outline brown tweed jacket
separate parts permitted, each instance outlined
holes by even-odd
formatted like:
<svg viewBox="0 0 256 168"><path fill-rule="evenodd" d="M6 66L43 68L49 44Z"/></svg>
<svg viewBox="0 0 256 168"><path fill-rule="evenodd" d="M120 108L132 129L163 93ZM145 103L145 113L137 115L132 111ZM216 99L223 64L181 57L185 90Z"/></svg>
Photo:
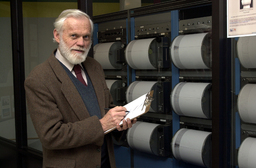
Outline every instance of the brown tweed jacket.
<svg viewBox="0 0 256 168"><path fill-rule="evenodd" d="M84 104L82 99L74 85L59 62L53 54L43 63L34 68L26 79L25 82L25 86L28 109L37 133L42 144L43 148L43 167L60 168L87 168L100 167L101 163L101 149L104 139L104 133L98 118L95 116L90 116ZM100 64L93 59L94 58L87 57L86 61L83 63L93 84L98 100L102 116L104 116L105 112L104 108L112 106L112 99L109 90L106 85L104 73ZM115 167L114 151L112 141L110 135L106 135L108 150L111 166L113 168Z"/></svg>

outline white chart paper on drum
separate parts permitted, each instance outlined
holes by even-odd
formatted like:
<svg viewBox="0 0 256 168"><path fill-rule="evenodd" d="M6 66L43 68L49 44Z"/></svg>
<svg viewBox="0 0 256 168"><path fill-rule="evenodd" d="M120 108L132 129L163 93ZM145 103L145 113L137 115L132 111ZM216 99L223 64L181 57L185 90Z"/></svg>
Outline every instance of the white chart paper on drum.
<svg viewBox="0 0 256 168"><path fill-rule="evenodd" d="M238 39L237 46L237 51L239 60L243 67L248 68L256 68L256 54L255 56L256 50L256 36L251 36L249 37L241 37Z"/></svg>
<svg viewBox="0 0 256 168"><path fill-rule="evenodd" d="M176 159L182 160L190 163L202 166L206 166L204 165L203 154L203 149L205 144L208 137L211 133L210 132L200 131L188 129L182 128L184 129L180 129L175 135L172 141L172 150L174 155Z"/></svg>
<svg viewBox="0 0 256 168"><path fill-rule="evenodd" d="M251 123L256 123L256 84L246 84L241 90L238 96L238 111L241 118L244 122Z"/></svg>
<svg viewBox="0 0 256 168"><path fill-rule="evenodd" d="M125 54L126 60L130 67L134 69L156 69L151 63L149 59L150 45L154 38L152 38L148 39L134 40L129 43L125 51Z"/></svg>
<svg viewBox="0 0 256 168"><path fill-rule="evenodd" d="M126 94L126 98L127 102L132 102L130 101L134 100L144 94L149 92L153 86L153 85L157 83L155 81L151 82L147 81L136 81L131 84L130 85L127 90Z"/></svg>
<svg viewBox="0 0 256 168"><path fill-rule="evenodd" d="M109 53L111 46L115 43L113 42L111 43L106 43L98 44L94 46L94 59L96 60L102 65L103 69L115 69L115 67L111 65L111 63L109 57Z"/></svg>
<svg viewBox="0 0 256 168"><path fill-rule="evenodd" d="M118 80L106 80L107 87L110 89L111 89L111 87L113 84L114 83Z"/></svg>
<svg viewBox="0 0 256 168"><path fill-rule="evenodd" d="M251 137L249 137L244 140L239 148L238 155L238 164L239 168L255 168L256 164L256 158L255 160L256 152L256 139Z"/></svg>
<svg viewBox="0 0 256 168"><path fill-rule="evenodd" d="M175 38L171 46L171 54L173 63L180 69L209 69L209 68L205 63L203 59L202 51L202 47L206 48L210 46L203 46L203 41L207 33L201 33L199 34L185 35L181 35Z"/></svg>
<svg viewBox="0 0 256 168"><path fill-rule="evenodd" d="M178 84L177 84L171 94L171 103L174 110L178 115L193 116L191 117L207 118L208 116L209 115L206 116L203 108L203 104L204 94L206 90L207 86L211 85L208 83L198 83L186 82L182 82Z"/></svg>
<svg viewBox="0 0 256 168"><path fill-rule="evenodd" d="M159 126L159 124L148 123L144 122L137 121L133 126L133 127L128 130L127 135L127 141L130 147L137 150L149 153L152 153L150 142L151 141L151 137L152 133L157 126Z"/></svg>

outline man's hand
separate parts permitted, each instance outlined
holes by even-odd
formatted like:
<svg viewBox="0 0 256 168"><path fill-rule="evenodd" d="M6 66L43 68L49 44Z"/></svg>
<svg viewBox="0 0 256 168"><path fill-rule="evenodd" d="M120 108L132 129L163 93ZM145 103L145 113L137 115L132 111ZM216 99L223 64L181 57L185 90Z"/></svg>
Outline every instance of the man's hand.
<svg viewBox="0 0 256 168"><path fill-rule="evenodd" d="M118 123L117 129L118 131L122 131L132 127L132 125L136 123L137 119L138 118L136 118L132 120L130 120L129 118L125 120L123 120L123 124L121 127Z"/></svg>
<svg viewBox="0 0 256 168"><path fill-rule="evenodd" d="M100 119L101 124L104 132L114 127L116 127L118 131L126 130L127 129L132 127L132 123L133 125L136 121L136 119L135 118L132 122L130 119L124 120L123 119L126 115L126 108L121 106L117 106L117 107L110 109L102 119ZM123 120L123 121L123 125L121 127L119 124L122 120Z"/></svg>
<svg viewBox="0 0 256 168"><path fill-rule="evenodd" d="M107 130L117 126L125 116L126 114L126 108L121 106L117 106L117 107L110 109L102 119L100 119L101 124L104 132Z"/></svg>

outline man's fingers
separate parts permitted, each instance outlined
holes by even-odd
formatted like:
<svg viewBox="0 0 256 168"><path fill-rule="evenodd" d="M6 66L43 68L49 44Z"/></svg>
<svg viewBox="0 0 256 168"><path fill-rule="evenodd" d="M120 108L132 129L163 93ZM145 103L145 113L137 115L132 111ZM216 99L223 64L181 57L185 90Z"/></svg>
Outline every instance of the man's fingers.
<svg viewBox="0 0 256 168"><path fill-rule="evenodd" d="M127 124L126 120L123 120L123 125L122 129L125 130L128 128L128 124Z"/></svg>
<svg viewBox="0 0 256 168"><path fill-rule="evenodd" d="M121 126L118 124L116 127L118 131L122 131L123 130Z"/></svg>

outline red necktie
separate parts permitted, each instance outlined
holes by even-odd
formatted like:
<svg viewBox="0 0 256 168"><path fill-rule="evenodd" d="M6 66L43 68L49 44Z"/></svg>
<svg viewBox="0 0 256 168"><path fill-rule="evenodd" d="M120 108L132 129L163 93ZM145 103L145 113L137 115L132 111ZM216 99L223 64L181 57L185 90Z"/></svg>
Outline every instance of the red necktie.
<svg viewBox="0 0 256 168"><path fill-rule="evenodd" d="M75 65L73 69L74 69L77 79L86 86L87 86L87 85L84 80L81 73L81 66L77 64L78 65Z"/></svg>

